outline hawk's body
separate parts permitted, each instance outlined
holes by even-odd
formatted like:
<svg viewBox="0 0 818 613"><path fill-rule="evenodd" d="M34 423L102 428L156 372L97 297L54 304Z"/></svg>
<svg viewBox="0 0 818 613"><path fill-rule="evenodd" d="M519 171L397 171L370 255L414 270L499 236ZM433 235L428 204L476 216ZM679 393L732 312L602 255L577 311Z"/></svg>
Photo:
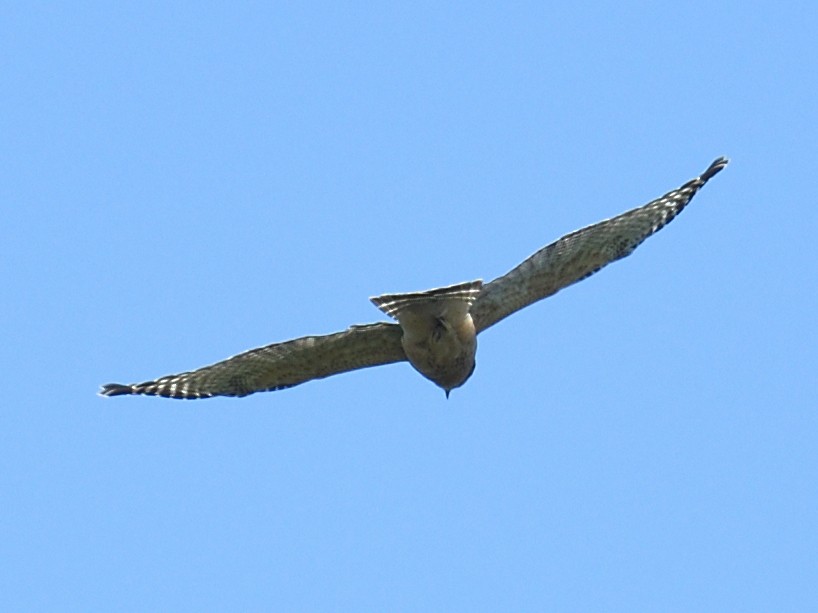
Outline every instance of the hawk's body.
<svg viewBox="0 0 818 613"><path fill-rule="evenodd" d="M700 176L646 205L571 233L540 250L509 272L485 285L479 280L422 292L384 295L371 299L378 308L397 320L398 324L379 323L354 326L345 331L324 336L310 336L251 350L210 366L137 384L110 384L103 386L102 395L143 394L179 398L198 398L216 396L244 396L255 392L283 389L307 381L357 369L407 360L421 373L446 391L461 386L471 375L475 367L476 335L514 312L589 276L607 264L628 255L648 237L666 225L686 206L701 187L727 164L726 158L719 158Z"/></svg>
<svg viewBox="0 0 818 613"><path fill-rule="evenodd" d="M476 347L476 330L469 311L481 291L483 281L476 281L422 292L385 295L371 299L376 306L388 315L397 319L403 332L401 343L408 360L422 374L434 382L448 393L465 382L474 370Z"/></svg>

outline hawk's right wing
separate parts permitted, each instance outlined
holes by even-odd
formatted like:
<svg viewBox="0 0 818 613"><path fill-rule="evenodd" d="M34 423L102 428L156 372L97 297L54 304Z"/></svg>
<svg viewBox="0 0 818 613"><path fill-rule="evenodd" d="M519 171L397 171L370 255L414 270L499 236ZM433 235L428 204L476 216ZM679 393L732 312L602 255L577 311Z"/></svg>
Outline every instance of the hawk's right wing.
<svg viewBox="0 0 818 613"><path fill-rule="evenodd" d="M470 311L478 333L518 310L555 293L565 287L588 277L609 263L629 255L647 238L662 228L676 217L705 183L727 165L728 159L717 158L701 175L648 204L566 235L532 255L513 270L485 285Z"/></svg>
<svg viewBox="0 0 818 613"><path fill-rule="evenodd" d="M190 399L217 396L245 396L255 392L281 390L304 382L358 369L407 360L401 344L401 327L387 322L353 326L342 332L321 336L308 336L251 350L198 370L165 376L152 381L128 385L118 384L105 384L99 394L110 396L133 394L154 395L172 398Z"/></svg>

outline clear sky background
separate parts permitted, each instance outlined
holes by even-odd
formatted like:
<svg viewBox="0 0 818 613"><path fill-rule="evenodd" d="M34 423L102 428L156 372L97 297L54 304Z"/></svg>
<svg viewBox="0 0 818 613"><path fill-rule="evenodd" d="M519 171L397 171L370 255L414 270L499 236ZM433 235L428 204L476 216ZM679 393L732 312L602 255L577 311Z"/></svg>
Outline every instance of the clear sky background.
<svg viewBox="0 0 818 613"><path fill-rule="evenodd" d="M0 11L0 250L3 392L0 402L0 609L134 610L803 611L818 608L818 263L818 15L814 3L727 2L615 2L573 6L531 3L5 3ZM732 160L678 219L621 262L492 328L480 337L477 372L449 398L405 364L365 370L249 398L190 401L96 396L100 383L138 381L198 367L255 346L385 318L367 301L371 295L496 277L564 233L643 204L695 176L720 154Z"/></svg>

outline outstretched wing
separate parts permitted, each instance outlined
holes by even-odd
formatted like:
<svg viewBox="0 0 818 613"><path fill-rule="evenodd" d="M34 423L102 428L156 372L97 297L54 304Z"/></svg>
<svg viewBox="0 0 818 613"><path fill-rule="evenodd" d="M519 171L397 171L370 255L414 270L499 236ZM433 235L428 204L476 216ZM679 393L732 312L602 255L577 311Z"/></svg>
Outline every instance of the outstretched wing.
<svg viewBox="0 0 818 613"><path fill-rule="evenodd" d="M165 376L155 380L131 385L113 384L104 385L100 393L107 396L131 394L155 395L172 398L191 399L218 396L245 396L255 392L279 390L297 385L304 382L358 369L407 360L401 344L401 328L398 324L377 323L351 327L343 332L322 336L309 336L251 350L198 370Z"/></svg>
<svg viewBox="0 0 818 613"><path fill-rule="evenodd" d="M485 285L470 311L478 333L518 310L555 293L565 287L588 277L609 263L627 256L640 244L675 218L705 183L727 165L728 160L722 157L717 159L698 177L657 199L643 206L568 234L537 252L506 274Z"/></svg>

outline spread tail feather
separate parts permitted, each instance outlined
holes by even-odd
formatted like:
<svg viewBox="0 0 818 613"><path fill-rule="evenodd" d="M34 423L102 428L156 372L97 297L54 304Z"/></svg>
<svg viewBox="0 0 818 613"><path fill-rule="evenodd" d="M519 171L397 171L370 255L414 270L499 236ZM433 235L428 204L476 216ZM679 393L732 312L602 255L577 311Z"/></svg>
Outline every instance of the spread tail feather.
<svg viewBox="0 0 818 613"><path fill-rule="evenodd" d="M370 298L371 302L387 315L396 319L399 312L408 307L418 305L427 305L438 302L442 305L453 302L463 302L470 307L477 298L482 288L482 280L477 280L419 292L392 294L387 294Z"/></svg>

